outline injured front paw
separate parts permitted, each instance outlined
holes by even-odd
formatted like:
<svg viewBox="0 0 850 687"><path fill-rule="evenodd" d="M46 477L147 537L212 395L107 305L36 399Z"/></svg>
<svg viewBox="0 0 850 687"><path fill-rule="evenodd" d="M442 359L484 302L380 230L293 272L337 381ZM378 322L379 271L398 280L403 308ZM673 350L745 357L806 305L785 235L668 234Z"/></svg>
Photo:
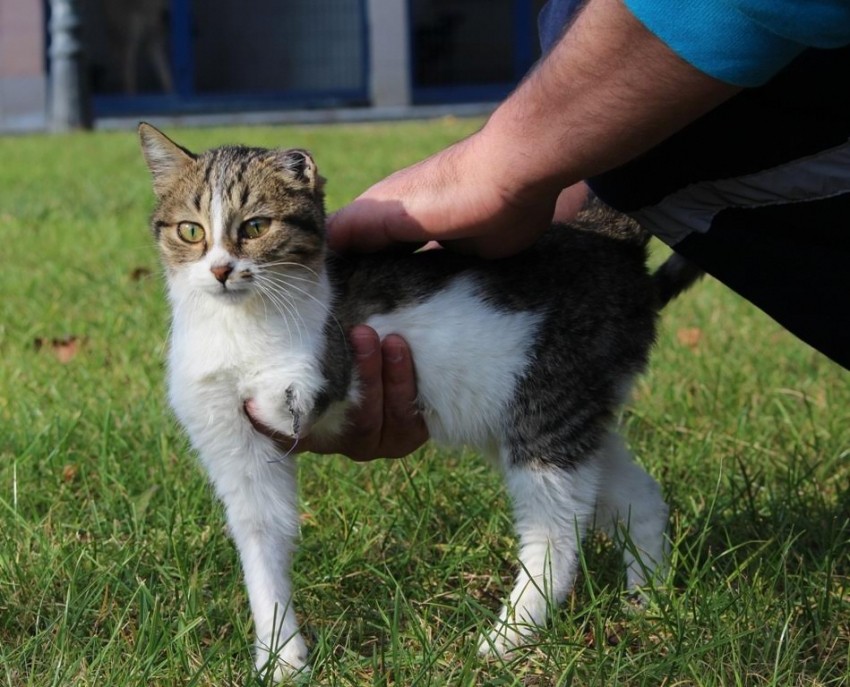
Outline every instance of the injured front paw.
<svg viewBox="0 0 850 687"><path fill-rule="evenodd" d="M255 393L252 399L246 403L246 409L252 421L261 431L265 429L270 430L277 434L294 439L299 439L306 435L310 426L311 402L308 395L301 390L296 384L291 384L282 391L273 391L261 390Z"/></svg>
<svg viewBox="0 0 850 687"><path fill-rule="evenodd" d="M291 384L285 391L285 397L286 409L291 417L291 432L290 436L294 438L299 438L302 427L302 419L304 414L299 404L298 394L295 385Z"/></svg>

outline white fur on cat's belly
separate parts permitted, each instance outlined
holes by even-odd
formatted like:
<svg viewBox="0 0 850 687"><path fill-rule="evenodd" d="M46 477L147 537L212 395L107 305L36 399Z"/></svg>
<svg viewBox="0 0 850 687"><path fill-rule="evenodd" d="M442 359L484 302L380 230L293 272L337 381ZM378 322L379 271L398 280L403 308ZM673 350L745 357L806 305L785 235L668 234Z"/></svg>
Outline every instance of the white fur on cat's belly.
<svg viewBox="0 0 850 687"><path fill-rule="evenodd" d="M497 309L483 301L474 280L469 277L459 277L443 290L419 303L401 308L393 312L370 317L366 323L375 329L382 338L391 333L400 334L409 344L417 373L418 395L431 436L436 442L453 445L468 444L483 447L500 438L493 433L504 417L504 407L512 398L519 378L530 362L529 354L542 318L541 314L529 312L510 312Z"/></svg>

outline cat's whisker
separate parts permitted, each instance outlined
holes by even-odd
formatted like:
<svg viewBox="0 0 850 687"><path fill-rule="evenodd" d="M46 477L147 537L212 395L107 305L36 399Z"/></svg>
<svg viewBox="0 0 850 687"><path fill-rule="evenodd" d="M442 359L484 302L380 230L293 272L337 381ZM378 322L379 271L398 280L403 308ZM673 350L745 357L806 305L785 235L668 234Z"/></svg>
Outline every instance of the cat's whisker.
<svg viewBox="0 0 850 687"><path fill-rule="evenodd" d="M292 283L289 276L277 273L273 275L263 274L264 277L281 285L288 289L293 290L311 299L322 308L335 323L344 341L346 336L344 329L338 319L334 314L331 307L306 290Z"/></svg>
<svg viewBox="0 0 850 687"><path fill-rule="evenodd" d="M274 283L269 281L258 275L257 284L260 291L276 308L281 315L287 327L290 340L292 340L292 331L290 327L290 322L294 323L299 340L299 342L303 347L303 336L302 327L304 324L303 319L299 313L296 305L286 298L286 293L274 289Z"/></svg>
<svg viewBox="0 0 850 687"><path fill-rule="evenodd" d="M317 272L311 268L305 265L299 265L295 263L290 264L283 264L275 266L263 265L263 271L267 274L282 276L288 276L302 280L312 281L315 283L320 283L323 272ZM279 269L282 267L303 267L312 276L308 277L299 273L295 273L289 269ZM266 269L271 266L274 269Z"/></svg>
<svg viewBox="0 0 850 687"><path fill-rule="evenodd" d="M276 464L282 462L288 458L295 452L300 440L299 437L295 437L294 442L290 448L284 453L279 457L272 460L266 461L270 464Z"/></svg>
<svg viewBox="0 0 850 687"><path fill-rule="evenodd" d="M294 322L299 336L299 342L303 344L302 336L297 319L298 315L280 294L276 292L261 280L257 280L258 291L265 297L263 301L265 309L267 303L272 305L281 317L287 329L288 337L291 342L293 339L290 321Z"/></svg>
<svg viewBox="0 0 850 687"><path fill-rule="evenodd" d="M292 317L299 337L299 342L303 347L304 341L303 331L308 328L303 316L300 311L297 304L284 293L279 294L281 298L287 305L288 311L292 313Z"/></svg>
<svg viewBox="0 0 850 687"><path fill-rule="evenodd" d="M280 301L277 297L272 294L263 294L266 296L263 300L263 304L264 310L270 304L275 310L281 318L287 330L288 339L292 341L292 329L290 324L291 314L286 304Z"/></svg>
<svg viewBox="0 0 850 687"><path fill-rule="evenodd" d="M262 272L262 277L270 281L274 281L285 286L292 282L302 282L317 287L318 283L315 279L300 277L283 273L275 272Z"/></svg>
<svg viewBox="0 0 850 687"><path fill-rule="evenodd" d="M313 295L299 287L293 284L286 278L278 274L270 274L265 273L258 275L258 279L262 280L266 283L274 286L277 294L283 297L289 297L292 306L297 313L299 309L296 304L289 294L292 291L305 295L312 299L328 314L333 317L331 310L327 305Z"/></svg>
<svg viewBox="0 0 850 687"><path fill-rule="evenodd" d="M287 273L283 273L274 271L270 271L267 276L276 277L280 277L306 283L315 285L319 282L313 278L305 277Z"/></svg>
<svg viewBox="0 0 850 687"><path fill-rule="evenodd" d="M318 281L319 275L315 270L308 266L301 263L290 261L273 261L271 262L266 262L262 264L262 268L275 267L292 267L306 270L312 274Z"/></svg>

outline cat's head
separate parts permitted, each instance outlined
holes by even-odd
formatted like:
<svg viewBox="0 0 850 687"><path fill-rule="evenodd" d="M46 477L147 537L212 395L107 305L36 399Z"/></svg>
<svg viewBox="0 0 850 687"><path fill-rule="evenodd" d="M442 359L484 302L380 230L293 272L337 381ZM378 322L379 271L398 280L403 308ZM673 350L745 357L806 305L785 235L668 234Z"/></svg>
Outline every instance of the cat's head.
<svg viewBox="0 0 850 687"><path fill-rule="evenodd" d="M158 201L151 219L151 227L163 261L172 294L189 296L200 293L234 302L262 292L276 291L275 285L285 278L314 281L321 270L325 254L323 181L311 156L303 149L274 150L236 146L221 147L196 155L178 145L152 126L142 123L139 132L144 157L153 177L153 187Z"/></svg>

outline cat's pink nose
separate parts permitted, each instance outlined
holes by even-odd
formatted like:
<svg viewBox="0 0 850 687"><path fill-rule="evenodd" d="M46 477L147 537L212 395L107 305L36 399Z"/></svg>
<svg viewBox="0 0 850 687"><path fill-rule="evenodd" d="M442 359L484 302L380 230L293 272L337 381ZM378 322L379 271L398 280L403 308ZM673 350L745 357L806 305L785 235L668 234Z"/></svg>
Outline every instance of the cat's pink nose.
<svg viewBox="0 0 850 687"><path fill-rule="evenodd" d="M210 270L218 281L224 284L229 276L233 270L233 266L229 264L224 264L226 265L222 265L211 267Z"/></svg>

